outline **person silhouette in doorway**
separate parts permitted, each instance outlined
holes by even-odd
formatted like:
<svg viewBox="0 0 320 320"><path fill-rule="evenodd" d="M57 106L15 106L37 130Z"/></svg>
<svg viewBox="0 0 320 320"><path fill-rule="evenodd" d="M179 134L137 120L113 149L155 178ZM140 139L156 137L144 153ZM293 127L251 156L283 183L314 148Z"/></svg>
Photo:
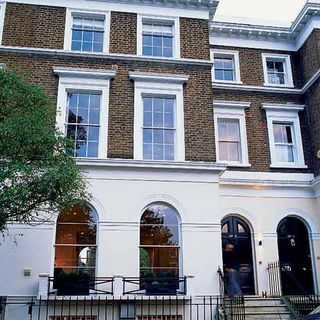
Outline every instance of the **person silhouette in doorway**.
<svg viewBox="0 0 320 320"><path fill-rule="evenodd" d="M231 243L227 243L225 248L224 255L225 272L226 280L226 286L227 292L230 298L232 299L236 296L241 296L242 294L241 288L239 282L239 264L236 251L235 249L235 245Z"/></svg>

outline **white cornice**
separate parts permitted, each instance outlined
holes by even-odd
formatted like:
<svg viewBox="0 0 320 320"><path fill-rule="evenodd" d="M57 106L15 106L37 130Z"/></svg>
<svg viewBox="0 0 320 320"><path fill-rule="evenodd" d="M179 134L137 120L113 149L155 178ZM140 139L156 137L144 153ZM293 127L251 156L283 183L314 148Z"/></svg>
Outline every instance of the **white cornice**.
<svg viewBox="0 0 320 320"><path fill-rule="evenodd" d="M278 112L284 111L288 112L289 111L294 112L298 112L304 110L305 106L306 105L290 104L276 104L266 103L262 103L262 109L266 110L267 111L280 111Z"/></svg>
<svg viewBox="0 0 320 320"><path fill-rule="evenodd" d="M3 46L0 45L0 52L18 53L25 54L36 54L43 55L60 56L67 57L88 58L101 59L105 60L120 61L133 61L155 63L182 64L180 65L192 65L205 66L212 67L213 62L208 60L186 59L182 58L171 58L155 57L134 55L124 54L116 54L96 53L88 52L70 51L58 49L37 48L25 47Z"/></svg>
<svg viewBox="0 0 320 320"><path fill-rule="evenodd" d="M314 28L320 28L320 2L314 2L308 1L290 27L280 26L271 26L246 23L212 21L210 25L212 44L218 45L220 39L224 39L223 41L227 46L228 40L234 45L234 40L238 41L240 47L242 42L247 43L244 46L250 47L249 43L251 42L252 47L259 47L259 41L262 47L266 48L269 44L269 49L290 50L295 51L299 50Z"/></svg>
<svg viewBox="0 0 320 320"><path fill-rule="evenodd" d="M77 164L81 166L90 167L128 168L134 169L155 170L167 170L200 171L223 172L226 168L224 164L221 164L209 162L193 162L159 161L133 160L121 159L101 159L77 158Z"/></svg>
<svg viewBox="0 0 320 320"><path fill-rule="evenodd" d="M135 81L150 82L166 83L177 84L183 84L187 82L190 76L181 74L182 75L168 74L155 73L139 72L129 71L129 77L130 79Z"/></svg>
<svg viewBox="0 0 320 320"><path fill-rule="evenodd" d="M235 84L219 83L213 82L212 84L212 88L217 89L233 90L238 91L260 92L269 93L274 93L295 94L302 94L302 90L300 89L288 88L278 87L258 86L251 86L247 85Z"/></svg>
<svg viewBox="0 0 320 320"><path fill-rule="evenodd" d="M114 70L93 69L89 69L69 68L53 67L53 72L60 77L67 77L82 78L99 79L103 79L107 80L112 78L116 76L116 71Z"/></svg>
<svg viewBox="0 0 320 320"><path fill-rule="evenodd" d="M251 104L251 102L230 101L219 100L214 100L213 102L213 106L216 108L234 109L240 109L242 110L246 108L249 108Z"/></svg>

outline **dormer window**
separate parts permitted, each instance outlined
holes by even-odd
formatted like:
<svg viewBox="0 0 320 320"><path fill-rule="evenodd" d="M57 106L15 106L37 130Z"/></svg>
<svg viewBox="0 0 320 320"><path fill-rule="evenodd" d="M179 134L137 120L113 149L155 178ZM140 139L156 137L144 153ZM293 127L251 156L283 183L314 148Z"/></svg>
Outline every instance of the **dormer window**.
<svg viewBox="0 0 320 320"><path fill-rule="evenodd" d="M263 54L263 61L264 77L265 85L272 86L283 86L292 87L293 85L292 73L290 59L290 55L273 54L271 55L267 54Z"/></svg>

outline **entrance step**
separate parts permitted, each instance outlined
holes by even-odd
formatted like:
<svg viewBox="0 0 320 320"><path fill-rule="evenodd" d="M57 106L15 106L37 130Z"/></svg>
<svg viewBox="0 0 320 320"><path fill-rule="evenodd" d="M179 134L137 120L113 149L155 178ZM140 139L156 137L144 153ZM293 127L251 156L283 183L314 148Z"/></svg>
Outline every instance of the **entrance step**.
<svg viewBox="0 0 320 320"><path fill-rule="evenodd" d="M267 319L278 320L291 320L292 318L290 313L286 306L280 298L265 298L250 296L244 296L245 320L263 320ZM231 307L227 307L226 313L228 314L232 313L236 316L239 311L240 314L241 310L239 307L233 307L232 312L230 308Z"/></svg>

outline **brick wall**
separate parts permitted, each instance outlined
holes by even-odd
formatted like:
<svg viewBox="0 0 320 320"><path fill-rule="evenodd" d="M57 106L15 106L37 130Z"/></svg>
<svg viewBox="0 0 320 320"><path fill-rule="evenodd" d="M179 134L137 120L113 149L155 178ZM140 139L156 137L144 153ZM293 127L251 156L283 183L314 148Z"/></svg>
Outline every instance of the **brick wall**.
<svg viewBox="0 0 320 320"><path fill-rule="evenodd" d="M218 100L241 101L250 102L251 104L250 108L246 109L246 124L249 160L251 167L244 170L257 171L291 172L298 170L292 169L270 169L270 162L269 142L267 125L266 112L260 108L263 103L302 103L302 99L298 96L278 94L243 93L237 93L224 90L214 90L214 99ZM309 157L310 153L308 139L308 133L305 129L307 126L305 112L301 112L300 117L301 124L303 129L302 134L306 164L310 166L311 163Z"/></svg>
<svg viewBox="0 0 320 320"><path fill-rule="evenodd" d="M302 74L305 83L315 74L315 73L320 67L320 30L315 29L308 38L297 54L299 57L301 66Z"/></svg>
<svg viewBox="0 0 320 320"><path fill-rule="evenodd" d="M4 27L2 45L14 46L31 47L58 49L63 49L64 40L65 20L66 11L65 8L57 7L53 7L12 3L8 2L6 8Z"/></svg>
<svg viewBox="0 0 320 320"><path fill-rule="evenodd" d="M130 62L120 62L116 63L107 60L76 57L60 57L48 55L22 55L6 54L0 53L0 61L10 66L30 72L30 81L44 85L45 89L52 97L56 97L57 91L57 78L53 76L52 66L73 67L97 69L106 69L117 68L117 76L111 81L109 111L108 150L108 156L115 158L133 158L133 123L134 93L134 84L128 77L128 71L138 71L164 73L179 74L186 74L190 77L184 91L184 99L186 160L193 161L193 160L214 161L214 141L213 126L212 95L210 84L210 68L206 67L178 65L160 63Z"/></svg>
<svg viewBox="0 0 320 320"><path fill-rule="evenodd" d="M209 25L208 20L198 19L184 18L180 18L180 32L181 56L182 58L199 59L210 60L209 41Z"/></svg>
<svg viewBox="0 0 320 320"><path fill-rule="evenodd" d="M137 14L129 13L111 12L110 37L110 53L131 54L137 54Z"/></svg>
<svg viewBox="0 0 320 320"><path fill-rule="evenodd" d="M211 46L212 49L234 50L239 52L240 68L240 72L241 80L244 85L263 86L264 84L264 78L262 57L262 53L269 53L288 54L291 56L291 60L293 77L294 85L300 88L301 84L301 73L299 56L295 55L290 52L278 51L266 50L247 48L230 47L218 46Z"/></svg>

